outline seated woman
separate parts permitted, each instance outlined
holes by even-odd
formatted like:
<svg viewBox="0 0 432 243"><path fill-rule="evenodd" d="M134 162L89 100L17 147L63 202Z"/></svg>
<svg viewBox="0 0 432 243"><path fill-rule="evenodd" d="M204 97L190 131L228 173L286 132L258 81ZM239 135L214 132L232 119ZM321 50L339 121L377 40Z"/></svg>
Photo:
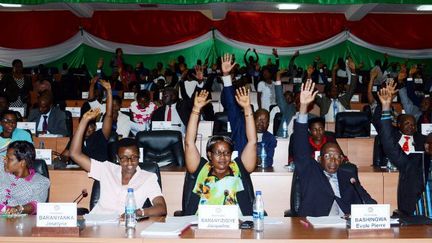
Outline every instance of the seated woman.
<svg viewBox="0 0 432 243"><path fill-rule="evenodd" d="M150 128L151 119L152 115L155 111L158 108L156 104L151 101L150 92L146 90L142 90L138 92L136 97L136 101L133 101L130 105L130 109L132 117L131 131L135 134L140 131L145 130L149 130Z"/></svg>
<svg viewBox="0 0 432 243"><path fill-rule="evenodd" d="M108 161L103 162L90 158L82 152L82 146L84 134L88 123L99 115L100 109L92 109L85 113L73 137L70 150L71 158L86 171L89 172L89 176L100 182L100 198L96 206L92 209L91 213L97 214L116 213L120 215L124 213L127 192L128 188L133 188L135 193L136 206L141 207L148 198L154 206L147 208L139 208L135 211L137 216L162 216L166 215L166 205L158 183L156 174L141 170L138 166L140 153L135 139L126 138L119 141L117 151L117 159L120 164L115 164Z"/></svg>
<svg viewBox="0 0 432 243"><path fill-rule="evenodd" d="M35 172L32 166L35 159L35 149L33 145L26 141L16 141L9 144L6 155L0 163L0 212L8 214L35 214L37 209L37 202L45 202L48 196L48 191L50 184L49 179Z"/></svg>
<svg viewBox="0 0 432 243"><path fill-rule="evenodd" d="M249 174L254 171L256 164L256 145L257 141L256 132L252 109L250 105L249 92L244 88L236 90L236 98L237 102L244 110L247 142L239 159L232 160L233 144L229 137L221 136L214 136L209 139L206 148L208 161L200 157L200 154L195 144L200 113L201 109L211 100L207 100L208 92L203 90L194 97L194 105L187 128L185 140L185 158L187 171L195 176L196 180L188 206L185 210L184 215L196 214L197 210L199 204L222 205L238 205L243 215L252 215L253 193L253 186L251 182Z"/></svg>
<svg viewBox="0 0 432 243"><path fill-rule="evenodd" d="M0 155L1 157L5 156L8 145L13 142L18 140L25 141L32 143L32 138L30 133L22 129L17 128L17 120L18 120L16 112L11 110L6 110L1 114L0 129Z"/></svg>

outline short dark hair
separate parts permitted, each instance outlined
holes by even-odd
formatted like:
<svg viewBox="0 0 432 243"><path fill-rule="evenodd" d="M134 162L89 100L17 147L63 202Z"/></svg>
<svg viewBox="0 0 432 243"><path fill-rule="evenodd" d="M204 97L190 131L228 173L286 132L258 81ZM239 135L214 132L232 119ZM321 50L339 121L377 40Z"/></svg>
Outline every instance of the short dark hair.
<svg viewBox="0 0 432 243"><path fill-rule="evenodd" d="M47 90L41 92L39 98L38 96L38 101L43 100L45 100L51 103L52 105L53 103L53 95L51 91Z"/></svg>
<svg viewBox="0 0 432 243"><path fill-rule="evenodd" d="M150 101L150 92L147 90L141 90L137 93L136 100L143 98L147 101Z"/></svg>
<svg viewBox="0 0 432 243"><path fill-rule="evenodd" d="M207 153L213 150L213 146L214 147L216 143L220 142L224 142L228 144L230 152L231 150L231 153L234 149L234 145L232 140L230 137L217 135L216 136L212 136L208 141L206 147L206 151ZM211 159L209 158L208 158L209 160Z"/></svg>
<svg viewBox="0 0 432 243"><path fill-rule="evenodd" d="M325 119L322 117L315 117L308 120L308 128L311 129L312 125L315 123L321 123L324 128L325 126Z"/></svg>
<svg viewBox="0 0 432 243"><path fill-rule="evenodd" d="M415 117L409 114L400 114L397 118L397 124L399 125L402 121L402 120L407 118L410 117L415 121Z"/></svg>
<svg viewBox="0 0 432 243"><path fill-rule="evenodd" d="M123 147L137 147L135 148L139 151L138 145L136 139L134 138L125 138L118 140L116 143L116 147L117 155L119 150L119 149Z"/></svg>
<svg viewBox="0 0 432 243"><path fill-rule="evenodd" d="M33 168L33 163L35 159L35 149L33 144L27 141L14 141L8 145L8 149L14 149L14 154L16 157L18 161L24 160L26 163L27 168Z"/></svg>
<svg viewBox="0 0 432 243"><path fill-rule="evenodd" d="M121 97L117 95L113 95L112 100L113 98L113 102L116 101L121 105L122 103L122 98Z"/></svg>
<svg viewBox="0 0 432 243"><path fill-rule="evenodd" d="M14 115L17 120L18 118L18 117L15 111L11 110L6 110L2 112L0 117L2 118L0 119L5 119L3 118L7 115Z"/></svg>
<svg viewBox="0 0 432 243"><path fill-rule="evenodd" d="M254 118L256 119L258 115L262 113L263 114L265 114L270 120L270 114L268 110L261 108L257 110L254 112Z"/></svg>
<svg viewBox="0 0 432 243"><path fill-rule="evenodd" d="M23 63L22 60L18 59L14 59L12 62L12 66L14 66L19 63L23 64L21 63Z"/></svg>
<svg viewBox="0 0 432 243"><path fill-rule="evenodd" d="M320 155L323 156L324 154L325 149L329 146L331 145L335 145L340 151L342 155L343 153L343 152L338 143L336 142L329 142L325 143L321 148L320 151Z"/></svg>

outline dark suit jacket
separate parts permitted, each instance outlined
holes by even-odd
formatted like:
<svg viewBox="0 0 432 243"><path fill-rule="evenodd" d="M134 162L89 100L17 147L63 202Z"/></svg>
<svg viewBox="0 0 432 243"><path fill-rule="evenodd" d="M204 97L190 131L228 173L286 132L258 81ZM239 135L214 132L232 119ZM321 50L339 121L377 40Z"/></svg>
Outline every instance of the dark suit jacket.
<svg viewBox="0 0 432 243"><path fill-rule="evenodd" d="M68 133L66 123L66 116L65 112L61 110L57 107L52 107L50 114L48 118L48 132L52 134L60 134L67 137ZM40 109L36 108L31 110L28 117L28 121L31 122L36 122L36 127L40 126L39 125L39 122L42 115L39 110Z"/></svg>
<svg viewBox="0 0 432 243"><path fill-rule="evenodd" d="M198 88L200 87L196 86L191 97L189 97L187 93L185 88L184 81L183 81L179 83L180 91L183 100L191 103L193 108L193 102L196 94L202 90L207 90L209 93L208 99L211 99L211 85L209 88L208 84L212 82L206 82L203 87L204 88ZM214 113L213 106L210 102L202 108L201 113L202 116L205 121L214 121L215 117Z"/></svg>
<svg viewBox="0 0 432 243"><path fill-rule="evenodd" d="M300 181L301 201L299 209L299 216L327 216L330 212L334 199L345 214L350 213L350 209L351 204L361 204L363 199L365 203L372 204L377 203L370 196L364 188L359 184L358 189L361 199L357 194L354 187L350 182L350 178L354 178L359 182L357 171L338 170L337 174L341 198L337 198L334 193L328 179L324 174L323 169L320 164L311 157L312 152L308 140L308 124L294 123L294 160L296 164L295 169Z"/></svg>
<svg viewBox="0 0 432 243"><path fill-rule="evenodd" d="M416 204L424 190L424 185L423 168L429 168L429 159L427 158L423 159L425 164L422 165L422 161L418 156L408 155L403 152L398 143L400 136L395 136L393 126L392 128L391 120L380 120L381 128L379 132L379 136L384 149L391 162L398 168L399 172L398 193L397 197L398 201L398 210L407 215L413 215L416 207Z"/></svg>
<svg viewBox="0 0 432 243"><path fill-rule="evenodd" d="M191 102L182 100L178 100L176 104L176 109L184 125L187 126L188 122L191 112L193 106L192 106ZM163 105L154 111L154 112L151 119L153 121L165 121L165 111L167 107L167 105Z"/></svg>

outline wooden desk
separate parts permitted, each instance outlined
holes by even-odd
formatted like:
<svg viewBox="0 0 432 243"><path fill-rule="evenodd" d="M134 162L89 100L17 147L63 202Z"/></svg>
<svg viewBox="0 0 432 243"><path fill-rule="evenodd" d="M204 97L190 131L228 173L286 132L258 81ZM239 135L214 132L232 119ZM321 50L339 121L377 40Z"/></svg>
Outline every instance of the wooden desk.
<svg viewBox="0 0 432 243"><path fill-rule="evenodd" d="M195 226L188 229L179 236L167 238L152 236L141 237L139 233L153 222L163 222L165 218L157 217L138 223L135 231L134 238L130 239L126 238L124 226L112 225L104 225L96 227L86 227L80 233L80 237L66 237L62 238L48 237L31 237L31 229L35 224L36 219L35 216L27 216L24 220L24 230L17 230L15 227L17 220L0 218L0 242L94 242L108 242L119 243L126 242L147 243L160 242L179 243L198 242L223 243L233 242L237 239L201 239L195 238L194 233ZM241 242L255 242L257 239L260 242L288 242L301 243L310 242L341 243L345 242L356 243L363 243L366 239L347 239L347 230L342 228L333 228L315 229L312 227L306 227L299 221L303 218L277 218L283 224L269 225L265 225L264 232L258 234L252 230L241 230ZM389 243L399 242L403 243L422 242L430 242L432 237L432 231L430 226L412 226L408 227L394 227L395 238L387 239L372 239L376 242Z"/></svg>
<svg viewBox="0 0 432 243"><path fill-rule="evenodd" d="M61 153L65 148L70 138L68 137L39 137L33 136L33 141L34 145L36 148L40 148L41 144L41 142L43 142L46 149L51 149L54 151Z"/></svg>
<svg viewBox="0 0 432 243"><path fill-rule="evenodd" d="M288 172L286 168L271 168L264 171L258 170L250 175L255 190L262 190L267 212L269 216L279 217L283 216L284 210L290 209L290 198L292 178L292 173ZM50 202L70 202L79 195L82 189L87 189L89 196L82 201L78 206L88 208L93 179L88 178L87 173L81 170L50 170L51 185L50 198ZM378 203L390 203L393 210L396 208L396 192L391 191L385 195L386 187L392 188L397 186L397 181L387 181L385 185L383 175L387 175L387 172L382 172L371 167L359 167L359 179L363 186ZM174 211L181 209L182 196L185 172L184 168L180 168L168 170L162 168L161 174L162 180L162 189L167 205L168 215L173 215ZM396 175L398 173L389 173Z"/></svg>

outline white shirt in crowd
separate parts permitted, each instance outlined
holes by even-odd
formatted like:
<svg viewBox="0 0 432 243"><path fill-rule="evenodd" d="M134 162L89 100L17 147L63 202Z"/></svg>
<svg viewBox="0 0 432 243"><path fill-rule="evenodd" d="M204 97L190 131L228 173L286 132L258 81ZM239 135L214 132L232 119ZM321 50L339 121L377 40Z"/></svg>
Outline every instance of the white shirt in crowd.
<svg viewBox="0 0 432 243"><path fill-rule="evenodd" d="M261 108L265 109L268 111L270 110L270 106L276 104L275 95L275 90L274 85L275 87L275 83L273 80L271 84L266 83L265 81L262 81L258 83L257 92L260 92L261 94Z"/></svg>

